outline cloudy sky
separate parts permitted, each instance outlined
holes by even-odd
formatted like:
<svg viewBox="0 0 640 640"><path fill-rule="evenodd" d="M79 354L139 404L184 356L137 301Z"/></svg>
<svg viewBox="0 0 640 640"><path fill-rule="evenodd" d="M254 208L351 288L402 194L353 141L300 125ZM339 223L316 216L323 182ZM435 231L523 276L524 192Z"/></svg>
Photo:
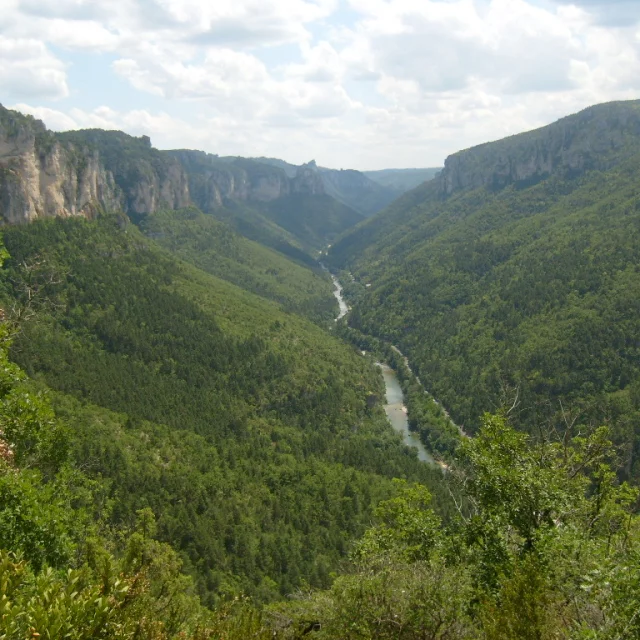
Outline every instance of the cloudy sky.
<svg viewBox="0 0 640 640"><path fill-rule="evenodd" d="M223 155L276 156L298 164L313 159L326 167L363 169L439 166L450 152L539 126L590 105L611 100L640 98L640 0L0 0L0 103L41 117L54 130L89 127L118 128L135 135L148 134L157 148L194 147Z"/></svg>

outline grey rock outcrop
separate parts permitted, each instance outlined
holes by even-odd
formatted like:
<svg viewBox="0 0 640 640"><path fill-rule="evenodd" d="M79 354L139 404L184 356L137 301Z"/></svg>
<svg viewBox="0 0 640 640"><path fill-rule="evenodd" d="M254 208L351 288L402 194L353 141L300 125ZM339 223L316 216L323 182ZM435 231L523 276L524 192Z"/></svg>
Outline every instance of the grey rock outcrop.
<svg viewBox="0 0 640 640"><path fill-rule="evenodd" d="M316 163L313 161L299 167L294 178L292 180L292 193L299 194L318 195L322 195L326 193L324 185Z"/></svg>
<svg viewBox="0 0 640 640"><path fill-rule="evenodd" d="M210 211L223 205L225 201L231 200L241 202L270 202L291 194L291 181L282 169L254 160L242 158L220 158L215 155L193 150L174 150L166 153L180 162L188 174L190 192L193 202L204 211Z"/></svg>
<svg viewBox="0 0 640 640"><path fill-rule="evenodd" d="M160 171L154 169L151 165L144 163L136 169L144 175L123 189L127 202L126 211L130 213L142 214L154 212L162 208L171 209L179 209L189 206L191 202L188 177L179 162L171 161Z"/></svg>
<svg viewBox="0 0 640 640"><path fill-rule="evenodd" d="M616 152L622 151L629 140L640 137L640 102L616 102L592 107L540 129L476 147L454 154L445 160L445 168L438 177L441 193L446 197L459 191L484 187L497 190L512 184L533 184L555 173L561 172L574 176L591 169L604 168Z"/></svg>
<svg viewBox="0 0 640 640"><path fill-rule="evenodd" d="M59 142L45 127L42 122L7 110L0 106L0 210L4 221L10 223L28 222L41 217L93 215L98 208L122 209L122 198L112 176L101 164L97 153Z"/></svg>

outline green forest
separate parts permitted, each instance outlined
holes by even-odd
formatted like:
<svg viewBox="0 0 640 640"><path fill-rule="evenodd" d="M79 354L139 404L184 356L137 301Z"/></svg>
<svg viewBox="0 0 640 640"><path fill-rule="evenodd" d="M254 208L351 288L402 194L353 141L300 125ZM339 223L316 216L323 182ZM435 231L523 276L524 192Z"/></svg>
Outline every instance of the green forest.
<svg viewBox="0 0 640 640"><path fill-rule="evenodd" d="M220 594L246 594L269 600L303 585L325 586L354 533L362 532L374 504L391 491L391 477L427 481L431 474L390 433L380 407L368 405L368 396L381 396L380 379L362 359L319 328L225 282L195 271L152 244L132 225L112 216L92 222L76 219L48 221L5 230L4 241L9 254L4 267L6 294L24 307L43 303L32 321L25 322L11 345L11 355L36 384L50 389L56 411L74 431L73 452L92 478L103 478L112 506L110 525L131 525L138 510L149 507L158 517L158 536L177 547L205 602L212 605Z"/></svg>
<svg viewBox="0 0 640 640"><path fill-rule="evenodd" d="M290 193L261 204L212 197L211 174L253 180L255 189L276 189L285 169L248 159L222 158L194 151L158 152L145 139L99 130L37 135L42 151L62 143L79 167L88 154L99 153L120 190L122 212L93 207L89 216L53 217L2 227L0 250L0 640L411 639L454 640L640 640L640 421L640 111L635 102L593 108L542 130L454 154L441 172L368 220L324 194ZM409 424L440 464L422 463L386 420L384 383L376 362L389 363L399 379ZM196 196L188 206L159 198L153 211L138 210L140 179L152 190L168 176ZM319 253L342 283L351 311L340 322L331 278L314 258Z"/></svg>
<svg viewBox="0 0 640 640"><path fill-rule="evenodd" d="M478 429L484 411L510 406L513 424L533 434L541 428L562 428L565 424L610 425L615 442L623 449L623 477L640 479L640 343L640 212L637 183L640 160L636 103L593 108L593 130L585 126L580 132L594 148L599 144L594 132L612 128L616 138L616 122L626 122L620 145L598 155L593 168L575 175L561 169L528 183L465 189L443 198L438 181L427 183L398 201L384 214L346 236L333 247L326 261L351 272L360 286L352 286L357 301L349 320L351 327L400 347L427 388L443 403L456 423L472 434ZM538 141L545 134L536 132L479 148L478 153L489 159L514 148L513 154Z"/></svg>
<svg viewBox="0 0 640 640"><path fill-rule="evenodd" d="M233 283L244 289L260 296L280 303L285 311L302 315L321 323L335 318L335 299L331 291L329 276L314 263L312 268L304 263L296 263L269 247L250 240L236 232L232 227L194 208L176 211L162 211L145 216L139 225L144 234L181 259L194 265L205 272Z"/></svg>

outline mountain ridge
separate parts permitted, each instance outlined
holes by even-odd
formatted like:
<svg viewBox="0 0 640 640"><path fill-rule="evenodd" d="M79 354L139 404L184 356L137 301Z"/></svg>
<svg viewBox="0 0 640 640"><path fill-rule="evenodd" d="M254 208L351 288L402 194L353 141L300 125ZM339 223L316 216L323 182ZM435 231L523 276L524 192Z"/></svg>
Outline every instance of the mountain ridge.
<svg viewBox="0 0 640 640"><path fill-rule="evenodd" d="M55 133L48 130L43 122L0 106L0 201L5 222L16 223L27 222L42 217L83 215L90 218L100 211L121 210L135 218L164 209L181 209L193 205L208 213L220 211L232 203L250 207L301 194L330 197L346 207L366 216L377 212L397 196L398 192L381 185L355 170L337 171L318 167L314 161L298 166L273 158L220 157L203 151L184 149L162 151L153 147L148 136L135 137L120 131L88 129ZM255 223L244 221L252 227L256 238Z"/></svg>
<svg viewBox="0 0 640 640"><path fill-rule="evenodd" d="M235 227L237 231L302 262L313 260L306 253L309 249L316 250L328 242L334 231L325 238L321 232L316 244L305 251L298 240L263 214L258 205L298 196L299 211L290 211L292 216L303 215L307 202L315 214L315 227L322 229L325 210L313 200L320 197L333 221L329 226L339 233L359 218L356 213L328 195L314 162L297 168L290 178L282 168L247 158L223 158L200 151L185 150L161 151L153 147L148 136L134 137L123 132L94 129L53 133L40 120L0 106L0 204L3 222L14 223L30 222L41 217L95 216L102 211L123 211L137 223L145 216L163 210L181 210L193 205ZM335 219L343 215L344 221Z"/></svg>
<svg viewBox="0 0 640 640"><path fill-rule="evenodd" d="M575 114L567 116L549 125L511 136L496 142L488 142L453 154L446 159L444 169L436 179L444 195L448 196L458 191L482 187L498 190L510 184L530 185L556 171L561 170L577 175L591 169L605 168L600 157L623 146L629 134L636 136L640 135L640 101L618 101L591 106ZM495 156L496 145L499 145L502 155Z"/></svg>
<svg viewBox="0 0 640 640"><path fill-rule="evenodd" d="M595 106L541 129L451 155L439 177L402 196L382 213L350 230L332 246L326 259L332 268L349 270L360 284L360 294L349 319L354 328L398 344L429 388L450 409L453 418L472 432L479 424L483 410L517 402L519 410L510 417L526 430L542 420L561 428L564 409L579 413L587 423L612 422L618 443L625 452L625 473L637 479L640 469L640 423L636 407L640 376L637 347L638 323L640 200L640 102L634 101Z"/></svg>

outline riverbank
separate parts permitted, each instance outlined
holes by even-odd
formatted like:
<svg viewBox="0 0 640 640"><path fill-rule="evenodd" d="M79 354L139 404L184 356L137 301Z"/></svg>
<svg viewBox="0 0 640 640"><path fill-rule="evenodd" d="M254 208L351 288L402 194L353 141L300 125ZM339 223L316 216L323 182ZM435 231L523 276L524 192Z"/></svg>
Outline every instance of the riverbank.
<svg viewBox="0 0 640 640"><path fill-rule="evenodd" d="M409 429L408 411L404 401L404 395L402 389L395 373L388 364L380 363L375 363L380 367L385 384L386 394L386 403L384 407L388 420L396 432L400 433L405 444L410 447L417 449L418 453L418 459L429 464L437 464L437 462L430 453L421 441L418 435Z"/></svg>
<svg viewBox="0 0 640 640"><path fill-rule="evenodd" d="M359 346L364 356L368 350L382 361L375 364L381 367L386 390L387 402L384 407L390 424L402 437L405 444L418 450L418 458L427 463L440 466L444 471L448 468L445 462L436 458L432 452L447 456L454 451L459 440L451 437L450 418L439 404L428 393L410 367L407 358L395 347L391 347L374 338L369 339L360 334L365 339L366 343L354 338L356 332L348 326L347 322L337 323L348 314L349 309L342 294L343 290L339 279L330 273L334 286L334 294L339 304L340 314L336 319L338 329L342 336L354 345ZM429 437L435 430L439 437L435 439ZM419 390L415 389L413 383L418 383ZM435 441L436 447L429 446ZM446 432L446 440L441 436ZM428 423L429 429L425 429Z"/></svg>
<svg viewBox="0 0 640 640"><path fill-rule="evenodd" d="M435 458L446 462L455 458L458 448L464 437L463 433L453 422L440 404L428 393L412 370L408 367L402 354L387 343L375 337L364 334L342 322L337 324L339 335L359 349L372 354L379 360L386 363L395 371L405 398L405 403L408 411L409 429L419 435L421 441Z"/></svg>
<svg viewBox="0 0 640 640"><path fill-rule="evenodd" d="M448 412L438 400L431 395L420 379L413 371L410 366L408 358L403 354L397 346L391 345L391 349L402 358L404 364L410 375L412 375L417 383L429 397L432 402L441 410L444 416L458 431L462 437L469 437L467 433L464 430L462 426L456 424L451 418Z"/></svg>

